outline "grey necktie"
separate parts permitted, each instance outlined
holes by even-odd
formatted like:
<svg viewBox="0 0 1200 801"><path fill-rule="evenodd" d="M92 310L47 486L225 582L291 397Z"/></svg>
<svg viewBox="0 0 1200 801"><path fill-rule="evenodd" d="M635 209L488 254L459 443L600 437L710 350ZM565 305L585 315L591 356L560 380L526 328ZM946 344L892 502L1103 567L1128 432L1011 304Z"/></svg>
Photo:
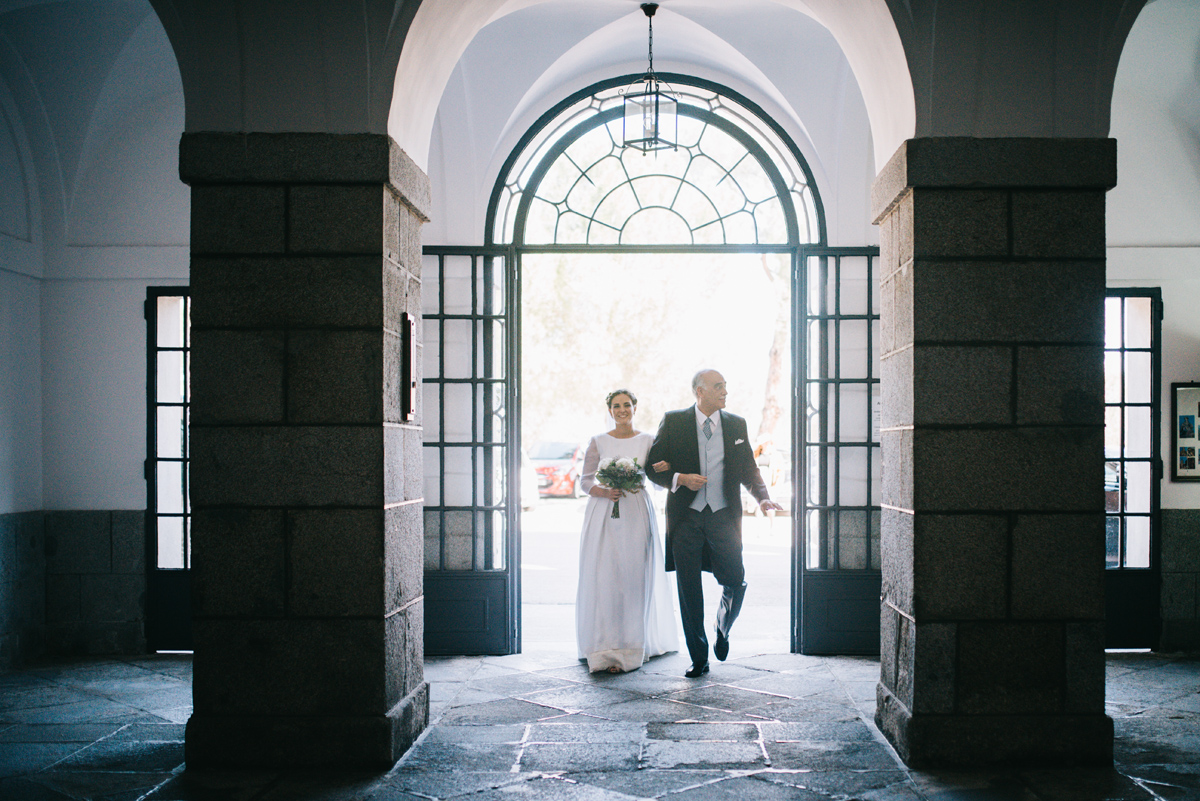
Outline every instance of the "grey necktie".
<svg viewBox="0 0 1200 801"><path fill-rule="evenodd" d="M702 429L706 439L711 439L712 435L712 426L711 419L706 418L702 426Z"/></svg>

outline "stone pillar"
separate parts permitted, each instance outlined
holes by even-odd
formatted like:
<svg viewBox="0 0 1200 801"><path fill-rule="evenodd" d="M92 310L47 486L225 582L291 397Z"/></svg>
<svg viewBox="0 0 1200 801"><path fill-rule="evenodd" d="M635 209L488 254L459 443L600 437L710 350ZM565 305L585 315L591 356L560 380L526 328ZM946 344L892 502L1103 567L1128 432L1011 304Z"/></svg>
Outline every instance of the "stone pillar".
<svg viewBox="0 0 1200 801"><path fill-rule="evenodd" d="M881 666L876 720L903 759L912 766L1047 762L1111 763L1113 727L1104 710L1103 304L1105 287L1105 191L1116 183L1115 140L930 138L907 141L876 179L872 210L881 229L882 323L883 572Z"/></svg>
<svg viewBox="0 0 1200 801"><path fill-rule="evenodd" d="M400 410L401 314L420 315L420 228L429 207L429 180L387 136L378 135L197 133L182 137L181 176L192 188L191 266L192 324L191 492L193 521L194 711L186 732L188 766L391 766L428 723L428 686L423 677L423 593L421 503L421 431Z"/></svg>

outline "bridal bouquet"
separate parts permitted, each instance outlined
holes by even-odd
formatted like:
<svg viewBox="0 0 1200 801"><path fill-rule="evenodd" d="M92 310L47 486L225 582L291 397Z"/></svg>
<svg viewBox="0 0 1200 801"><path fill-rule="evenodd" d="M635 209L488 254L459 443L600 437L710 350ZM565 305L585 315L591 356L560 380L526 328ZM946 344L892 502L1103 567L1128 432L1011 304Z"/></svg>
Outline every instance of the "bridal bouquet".
<svg viewBox="0 0 1200 801"><path fill-rule="evenodd" d="M622 457L617 459L607 458L600 461L596 474L596 478L603 486L624 491L638 491L644 487L644 475L639 466L636 458ZM620 518L619 499L614 501L611 518Z"/></svg>

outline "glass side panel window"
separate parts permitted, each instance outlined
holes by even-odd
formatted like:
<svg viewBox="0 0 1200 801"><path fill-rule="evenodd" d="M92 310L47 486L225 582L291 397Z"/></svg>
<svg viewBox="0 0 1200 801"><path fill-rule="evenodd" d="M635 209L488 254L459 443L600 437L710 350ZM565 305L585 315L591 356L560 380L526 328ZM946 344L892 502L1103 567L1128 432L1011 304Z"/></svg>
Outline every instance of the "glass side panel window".
<svg viewBox="0 0 1200 801"><path fill-rule="evenodd" d="M426 252L423 264L424 306L423 371L425 542L425 569L429 571L480 571L505 570L508 561L507 478L507 325L505 262L501 257Z"/></svg>
<svg viewBox="0 0 1200 801"><path fill-rule="evenodd" d="M1154 428L1156 347L1154 298L1147 296L1113 293L1105 301L1104 399L1105 405L1105 455L1104 488L1106 516L1106 566L1111 569L1127 568L1144 569L1151 567L1151 536L1155 491L1155 433Z"/></svg>
<svg viewBox="0 0 1200 801"><path fill-rule="evenodd" d="M152 290L146 307L150 331L148 375L149 385L149 457L147 463L149 524L154 529L151 540L155 548L154 566L160 569L184 570L190 567L190 510L188 476L189 444L188 432L190 392L190 300L185 289Z"/></svg>
<svg viewBox="0 0 1200 801"><path fill-rule="evenodd" d="M810 570L880 570L880 484L879 287L876 256L809 256L804 266L807 278L805 380L803 398L805 471L802 489L804 500L805 567Z"/></svg>

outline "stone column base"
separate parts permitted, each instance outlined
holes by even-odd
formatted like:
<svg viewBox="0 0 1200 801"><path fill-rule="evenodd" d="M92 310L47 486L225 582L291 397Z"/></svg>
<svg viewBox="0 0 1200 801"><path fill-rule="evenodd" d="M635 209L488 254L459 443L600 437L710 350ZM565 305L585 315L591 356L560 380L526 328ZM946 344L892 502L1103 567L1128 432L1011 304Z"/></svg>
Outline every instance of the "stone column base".
<svg viewBox="0 0 1200 801"><path fill-rule="evenodd" d="M428 724L429 708L429 684L423 683L383 716L237 716L193 714L187 725L185 755L187 768L314 768L337 767L389 768L402 756Z"/></svg>
<svg viewBox="0 0 1200 801"><path fill-rule="evenodd" d="M877 687L876 723L905 763L914 768L928 767L1018 765L1083 765L1112 766L1113 721L1106 715L954 715L912 714L881 682Z"/></svg>

